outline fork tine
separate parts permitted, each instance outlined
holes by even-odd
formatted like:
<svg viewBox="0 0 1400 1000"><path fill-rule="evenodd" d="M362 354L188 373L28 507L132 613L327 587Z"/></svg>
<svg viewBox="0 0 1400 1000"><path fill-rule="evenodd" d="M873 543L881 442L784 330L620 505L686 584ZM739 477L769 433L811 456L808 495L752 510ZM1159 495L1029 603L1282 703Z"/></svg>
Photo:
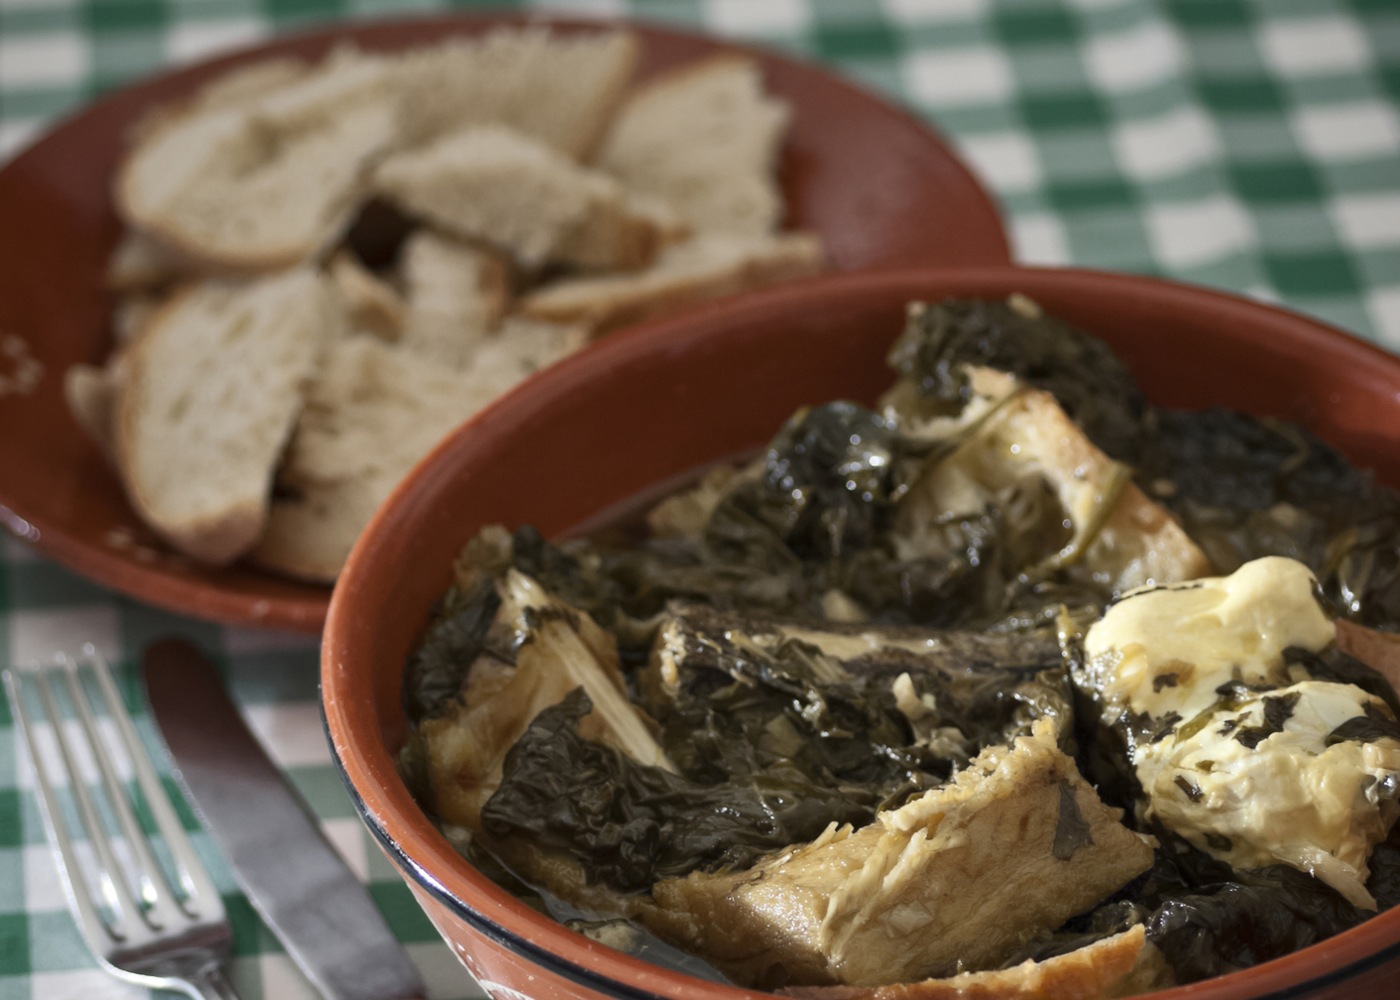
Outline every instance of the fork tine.
<svg viewBox="0 0 1400 1000"><path fill-rule="evenodd" d="M56 853L61 880L72 908L79 919L80 929L93 951L100 951L111 938L111 930L95 905L75 851L73 839L62 816L54 785L47 772L25 701L20 678L15 671L5 670L3 676L17 727L22 734L35 776L42 816L50 832L51 845Z"/></svg>
<svg viewBox="0 0 1400 1000"><path fill-rule="evenodd" d="M91 792L82 776L49 680L49 670L42 669L35 672L34 679L42 703L49 718L61 759L69 777L69 788L77 805L80 819L87 832L89 841L96 855L103 891L113 911L112 933L119 938L129 937L138 930L138 922L143 919L142 910L113 851L109 834L99 815Z"/></svg>
<svg viewBox="0 0 1400 1000"><path fill-rule="evenodd" d="M170 852L185 895L182 908L194 915L207 920L223 920L224 912L221 896L209 877L169 800L120 696L106 661L91 644L85 644L82 651L85 659L90 665L106 702L108 711L130 758L137 782L151 811L156 827L163 837Z"/></svg>
<svg viewBox="0 0 1400 1000"><path fill-rule="evenodd" d="M232 946L231 928L221 900L178 819L117 690L108 666L89 643L77 662L60 654L53 665L3 671L3 684L31 760L41 811L69 906L82 937L101 966L119 979L149 988L175 991L197 1000L237 1000L221 969ZM133 866L120 864L109 836L110 818L99 815L93 791L79 771L73 747L85 741L99 769L106 799L136 862L146 910L137 901L123 873ZM96 856L101 893L93 893L91 868L78 855L70 821L65 819L54 779L60 768L67 772L70 790ZM185 896L182 901L167 874L170 867L157 862L132 808L137 793L146 800L158 830L164 837ZM133 769L139 794L120 781L108 752L124 749ZM51 747L40 747L35 719L49 723L60 759L55 765ZM78 723L62 718L54 675L63 674L61 685ZM98 732L101 715L109 717L119 739Z"/></svg>
<svg viewBox="0 0 1400 1000"><path fill-rule="evenodd" d="M138 892L146 907L144 915L148 922L158 928L170 926L180 919L179 902L170 891L161 891L160 886L170 886L151 851L147 838L137 823L128 795L112 766L107 752L110 748L99 732L89 702L91 697L80 682L76 664L65 655L60 654L57 663L67 685L69 698L74 707L98 766L106 792L106 796L132 854ZM128 750L127 757L134 757Z"/></svg>

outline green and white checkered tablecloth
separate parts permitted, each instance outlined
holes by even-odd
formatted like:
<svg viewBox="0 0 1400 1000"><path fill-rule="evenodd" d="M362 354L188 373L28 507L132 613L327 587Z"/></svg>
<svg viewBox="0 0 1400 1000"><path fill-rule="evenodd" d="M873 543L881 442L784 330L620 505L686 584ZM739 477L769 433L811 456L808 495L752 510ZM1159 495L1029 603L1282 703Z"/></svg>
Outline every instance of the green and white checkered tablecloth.
<svg viewBox="0 0 1400 1000"><path fill-rule="evenodd" d="M1077 264L1168 275L1281 301L1400 351L1400 0L584 0L537 5L551 9L672 21L771 45L821 60L905 103L950 135L998 195L1022 262ZM150 609L75 577L11 539L0 539L0 659L18 663L91 640L119 666L133 706L141 702L134 672L140 649L158 635L180 632L220 655L249 719L370 889L423 971L433 998L479 995L359 825L323 746L316 705L317 650L310 640L204 625ZM152 71L299 26L333 18L401 14L442 6L429 0L0 0L0 158L21 147L55 118L101 92ZM141 996L94 969L64 908L9 712L0 704L0 1000ZM314 996L233 886L207 839L199 841L225 890L238 937L232 976L246 999Z"/></svg>

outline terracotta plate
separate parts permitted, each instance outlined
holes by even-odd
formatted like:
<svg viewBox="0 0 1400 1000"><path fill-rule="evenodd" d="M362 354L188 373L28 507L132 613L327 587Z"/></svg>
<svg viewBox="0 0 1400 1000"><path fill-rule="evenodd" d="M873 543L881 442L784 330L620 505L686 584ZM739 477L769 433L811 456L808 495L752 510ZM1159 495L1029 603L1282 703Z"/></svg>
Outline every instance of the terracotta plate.
<svg viewBox="0 0 1400 1000"><path fill-rule="evenodd" d="M100 362L108 352L111 300L100 284L104 263L120 232L108 191L128 127L154 105L179 97L227 68L276 53L316 57L347 38L370 50L391 50L429 43L447 35L479 32L508 18L458 17L349 25L284 40L165 75L116 93L70 118L0 171L0 378L19 370L43 373L29 392L0 395L0 522L83 575L153 604L212 620L318 632L324 619L330 588L298 584L246 567L210 570L170 554L136 519L115 476L69 415L62 396L62 372L74 362ZM834 268L846 270L888 266L999 263L1009 259L1005 236L991 200L942 139L914 117L815 66L746 49L761 61L770 90L790 101L795 111L781 173L792 224L822 233ZM678 31L639 26L644 46L643 75L737 46ZM597 28L585 21L549 21L567 31Z"/></svg>

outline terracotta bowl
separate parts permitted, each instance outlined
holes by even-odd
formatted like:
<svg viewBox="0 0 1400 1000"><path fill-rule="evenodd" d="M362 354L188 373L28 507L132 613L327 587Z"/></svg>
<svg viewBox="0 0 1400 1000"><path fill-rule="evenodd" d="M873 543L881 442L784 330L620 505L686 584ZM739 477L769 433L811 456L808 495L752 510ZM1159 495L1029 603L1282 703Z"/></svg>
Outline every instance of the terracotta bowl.
<svg viewBox="0 0 1400 1000"><path fill-rule="evenodd" d="M11 374L13 346L42 367L43 375L31 393L0 395L0 524L87 577L155 605L216 621L319 632L328 606L329 587L298 583L241 565L212 570L172 554L135 516L114 473L70 416L62 391L62 373L75 362L101 362L112 349L108 323L113 300L103 289L104 264L121 231L110 198L111 181L131 126L152 108L181 97L225 70L271 55L318 57L347 40L374 51L400 50L523 20L520 16L458 14L428 19L357 22L286 38L165 74L115 93L72 116L0 170L0 377ZM822 234L833 269L1003 263L1011 259L995 205L949 146L920 120L814 64L679 30L637 25L643 49L639 78L716 53L745 52L759 60L769 90L789 101L794 113L779 169L791 226L813 229ZM567 31L598 30L600 23L537 16L529 19Z"/></svg>
<svg viewBox="0 0 1400 1000"><path fill-rule="evenodd" d="M1075 271L999 268L822 277L624 333L570 359L488 409L442 444L397 491L362 537L334 594L323 643L323 709L334 754L365 822L466 966L498 997L661 997L724 1000L757 994L690 978L630 957L571 932L512 898L464 861L425 818L394 771L393 757L406 732L399 692L403 663L450 577L450 564L461 546L486 523L533 524L549 536L565 533L665 481L762 445L795 407L841 398L870 402L892 381L883 361L909 300L1029 294L1052 312L1106 339L1129 365L1151 400L1177 407L1223 405L1303 423L1390 484L1400 484L1400 359L1311 319L1223 294L1144 278ZM1240 1000L1247 997L1368 998L1392 995L1400 965L1400 908L1323 943L1244 972L1157 994L1157 1000Z"/></svg>

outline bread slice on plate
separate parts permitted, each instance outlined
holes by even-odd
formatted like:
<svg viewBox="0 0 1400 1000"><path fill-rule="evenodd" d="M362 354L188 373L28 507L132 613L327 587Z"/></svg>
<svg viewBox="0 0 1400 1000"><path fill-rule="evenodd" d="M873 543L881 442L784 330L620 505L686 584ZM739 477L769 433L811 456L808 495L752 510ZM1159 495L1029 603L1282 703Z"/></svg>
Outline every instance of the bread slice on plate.
<svg viewBox="0 0 1400 1000"><path fill-rule="evenodd" d="M640 54L640 43L627 31L593 31L564 34L542 25L519 28L503 27L480 36L455 39L403 56L396 71L405 97L403 127L410 143L422 142L475 125L502 124L550 146L573 160L586 160L606 130L630 80Z"/></svg>
<svg viewBox="0 0 1400 1000"><path fill-rule="evenodd" d="M469 393L461 375L371 337L352 335L332 346L310 390L281 474L267 527L252 556L257 563L293 576L316 581L333 581L363 527L400 479L441 437L487 401Z"/></svg>
<svg viewBox="0 0 1400 1000"><path fill-rule="evenodd" d="M407 239L401 251L397 269L399 285L405 300L404 322L399 342L404 351L458 370L465 368L476 347L496 328L509 305L511 294L508 270L504 262L482 248L421 228Z"/></svg>
<svg viewBox="0 0 1400 1000"><path fill-rule="evenodd" d="M258 564L301 579L333 582L359 535L374 512L408 471L448 432L525 376L583 344L584 330L510 320L486 342L477 361L465 371L456 371L369 336L350 336L332 346L310 393L284 466L266 530L252 556Z"/></svg>
<svg viewBox="0 0 1400 1000"><path fill-rule="evenodd" d="M116 292L142 291L159 288L189 275L192 269L188 261L149 235L129 228L113 250L109 259L105 278L107 287Z"/></svg>
<svg viewBox="0 0 1400 1000"><path fill-rule="evenodd" d="M147 131L122 164L116 183L116 202L122 217L198 267L213 269L273 269L303 262L321 252L344 231L361 199L363 175L369 164L397 141L398 96L389 85L386 60L347 51L334 55L313 70L250 98L208 107L197 101L184 112L172 114Z"/></svg>
<svg viewBox="0 0 1400 1000"><path fill-rule="evenodd" d="M765 93L760 67L753 59L738 55L721 55L683 66L640 87L625 102L604 141L597 160L599 167L618 177L629 191L662 199L698 231L722 231L757 235L773 231L781 221L784 201L775 179L779 152L790 117L788 104Z"/></svg>
<svg viewBox="0 0 1400 1000"><path fill-rule="evenodd" d="M333 336L340 319L323 278L306 268L245 282L207 281L179 290L124 351L124 373L112 401L111 432L114 453L132 503L139 515L179 551L210 564L228 563L253 545L265 524L273 472L302 403L303 393L328 337Z"/></svg>
<svg viewBox="0 0 1400 1000"><path fill-rule="evenodd" d="M540 141L502 126L483 126L449 134L425 146L388 157L374 172L374 191L405 211L457 236L488 242L510 253L529 269L552 261L597 270L633 270L649 264L664 241L682 235L678 223L669 224L656 210L632 206L621 186L610 177L582 166Z"/></svg>
<svg viewBox="0 0 1400 1000"><path fill-rule="evenodd" d="M534 373L584 346L589 338L589 330L581 325L558 324L511 316L504 321L497 332L480 344L471 359L467 373L470 383L488 399L493 399Z"/></svg>
<svg viewBox="0 0 1400 1000"><path fill-rule="evenodd" d="M81 363L70 366L64 373L64 395L70 411L81 428L109 461L115 461L112 433L112 416L115 397L124 379L125 365L125 353L119 350L110 356L105 366L100 367Z"/></svg>
<svg viewBox="0 0 1400 1000"><path fill-rule="evenodd" d="M139 143L163 125L177 117L197 111L210 111L233 107L252 101L305 75L311 66L303 60L292 57L269 57L224 72L205 84L184 100L160 106L142 116L128 133L127 138L133 145Z"/></svg>
<svg viewBox="0 0 1400 1000"><path fill-rule="evenodd" d="M542 286L521 299L519 312L528 317L554 322L583 324L600 333L709 299L815 273L822 267L822 247L817 235L798 231L758 236L723 233L704 233L664 250L653 267L633 275L613 275L564 279Z"/></svg>
<svg viewBox="0 0 1400 1000"><path fill-rule="evenodd" d="M398 290L391 284L365 267L353 253L343 250L335 256L327 267L327 273L338 304L345 316L345 331L371 334L387 341L397 341L402 336L407 306Z"/></svg>

